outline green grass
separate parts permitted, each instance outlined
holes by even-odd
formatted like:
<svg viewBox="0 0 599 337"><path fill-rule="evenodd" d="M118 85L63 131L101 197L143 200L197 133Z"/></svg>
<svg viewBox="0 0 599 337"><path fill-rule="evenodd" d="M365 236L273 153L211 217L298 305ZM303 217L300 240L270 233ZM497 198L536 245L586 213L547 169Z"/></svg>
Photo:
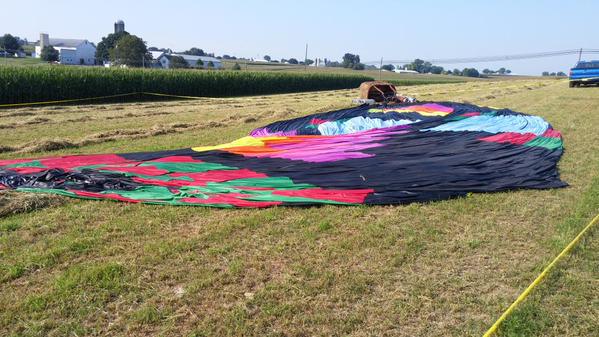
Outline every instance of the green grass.
<svg viewBox="0 0 599 337"><path fill-rule="evenodd" d="M5 58L4 57L0 57L0 66L46 66L49 64L40 58L27 57L21 58L13 58L9 57Z"/></svg>
<svg viewBox="0 0 599 337"><path fill-rule="evenodd" d="M0 204L0 336L79 335L246 336L317 335L481 336L526 287L599 210L599 114L595 88L569 89L566 81L528 79L515 81L480 81L400 87L399 92L426 100L452 100L512 109L543 116L564 134L566 151L560 163L561 176L571 186L555 190L528 190L476 195L451 200L400 206L279 208L259 210L226 210L191 207L169 207L68 199L38 201L39 195L8 193ZM172 149L225 142L247 134L249 130L272 121L345 107L357 96L357 89L337 91L179 101L22 108L0 110L0 125L10 125L10 132L0 132L0 144L18 147L36 145L48 140L68 140L80 146L55 151L0 154L0 159L78 153L106 153ZM500 329L501 336L594 336L599 315L599 298L597 292L599 249L596 228L562 261ZM132 136L125 131L164 128L172 123L200 125L158 135ZM122 138L103 138L99 136L118 131ZM99 141L85 145L79 142L92 136Z"/></svg>

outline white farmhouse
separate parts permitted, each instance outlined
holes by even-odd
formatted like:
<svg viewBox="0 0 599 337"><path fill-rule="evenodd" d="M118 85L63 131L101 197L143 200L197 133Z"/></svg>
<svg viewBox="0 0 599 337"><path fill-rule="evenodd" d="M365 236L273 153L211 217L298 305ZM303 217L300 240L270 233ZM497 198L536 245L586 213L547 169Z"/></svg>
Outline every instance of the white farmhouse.
<svg viewBox="0 0 599 337"><path fill-rule="evenodd" d="M158 65L163 68L170 68L171 57L177 56L181 57L188 63L188 67L195 68L207 68L210 61L213 65L213 69L219 69L223 68L222 61L218 59L213 57L205 56L199 56L183 54L173 53L156 52L152 52L153 58ZM198 60L202 60L201 64L199 64Z"/></svg>
<svg viewBox="0 0 599 337"><path fill-rule="evenodd" d="M73 39L49 38L49 34L41 33L39 44L35 46L35 57L40 59L42 49L46 46L53 46L59 53L59 62L62 64L77 65L95 65L95 58L96 46L87 40L83 39Z"/></svg>

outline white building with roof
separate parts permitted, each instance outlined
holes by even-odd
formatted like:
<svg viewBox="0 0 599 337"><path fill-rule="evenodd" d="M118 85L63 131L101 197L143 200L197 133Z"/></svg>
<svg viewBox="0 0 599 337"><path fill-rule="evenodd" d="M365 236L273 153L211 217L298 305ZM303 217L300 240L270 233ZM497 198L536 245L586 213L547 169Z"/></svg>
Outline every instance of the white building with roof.
<svg viewBox="0 0 599 337"><path fill-rule="evenodd" d="M95 58L96 46L87 40L81 39L49 38L49 34L41 33L39 42L35 47L35 57L40 59L42 49L46 46L53 46L59 53L59 62L62 64L77 65L95 65Z"/></svg>
<svg viewBox="0 0 599 337"><path fill-rule="evenodd" d="M177 56L182 57L187 63L189 68L208 68L209 63L212 61L213 69L219 69L223 68L222 61L218 59L213 57L205 56L199 56L183 54L175 53L155 52L151 52L153 58L157 67L167 68L166 69L170 68L170 64L172 57ZM200 60L203 62L198 62Z"/></svg>

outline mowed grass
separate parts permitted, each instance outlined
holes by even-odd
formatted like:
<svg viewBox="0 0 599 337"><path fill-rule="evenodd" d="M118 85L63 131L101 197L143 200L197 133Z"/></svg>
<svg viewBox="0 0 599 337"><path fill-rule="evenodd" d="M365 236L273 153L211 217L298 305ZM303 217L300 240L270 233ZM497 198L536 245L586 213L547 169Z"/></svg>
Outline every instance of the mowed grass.
<svg viewBox="0 0 599 337"><path fill-rule="evenodd" d="M543 116L564 134L566 151L560 163L561 176L571 187L555 190L478 194L447 201L400 206L277 208L261 210L226 210L195 207L169 207L55 198L38 200L39 195L5 193L0 200L0 312L0 335L18 336L111 335L213 336L218 335L293 336L323 335L479 336L599 210L599 96L596 88L569 89L565 81L516 80L401 87L400 91L423 100L451 100L512 109ZM77 153L101 153L161 150L224 142L247 134L252 128L277 120L348 106L357 89L326 92L220 99L28 108L0 110L0 144L15 148L0 154L1 159ZM501 336L596 336L599 313L599 248L595 229L551 274L500 329ZM37 153L51 140L73 144L69 148ZM95 139L86 145L84 139Z"/></svg>

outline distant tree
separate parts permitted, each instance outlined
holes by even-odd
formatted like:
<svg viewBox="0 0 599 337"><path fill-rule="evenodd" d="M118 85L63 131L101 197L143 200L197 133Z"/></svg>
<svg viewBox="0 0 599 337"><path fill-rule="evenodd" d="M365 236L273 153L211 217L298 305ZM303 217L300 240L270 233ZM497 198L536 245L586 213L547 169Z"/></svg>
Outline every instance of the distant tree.
<svg viewBox="0 0 599 337"><path fill-rule="evenodd" d="M513 72L511 70L507 69L506 70L506 74L510 74Z"/></svg>
<svg viewBox="0 0 599 337"><path fill-rule="evenodd" d="M271 57L268 55L266 55L262 58L265 60L270 62L271 61Z"/></svg>
<svg viewBox="0 0 599 337"><path fill-rule="evenodd" d="M213 69L215 66L213 62L214 61L209 61L207 64L207 68L209 69Z"/></svg>
<svg viewBox="0 0 599 337"><path fill-rule="evenodd" d="M433 74L441 74L444 70L444 68L440 66L431 66L430 71Z"/></svg>
<svg viewBox="0 0 599 337"><path fill-rule="evenodd" d="M183 57L179 56L172 56L170 60L170 67L175 69L186 68L189 66L187 62Z"/></svg>
<svg viewBox="0 0 599 337"><path fill-rule="evenodd" d="M52 46L45 46L41 51L41 59L48 62L57 62L59 59L59 52Z"/></svg>
<svg viewBox="0 0 599 337"><path fill-rule="evenodd" d="M360 64L360 56L349 53L345 53L342 59L342 64L344 68L350 68L355 69L356 65Z"/></svg>
<svg viewBox="0 0 599 337"><path fill-rule="evenodd" d="M364 70L366 66L362 63L357 63L351 68L354 70Z"/></svg>
<svg viewBox="0 0 599 337"><path fill-rule="evenodd" d="M200 59L198 59L196 63L196 67L197 66L201 68L205 67L204 66L204 62Z"/></svg>
<svg viewBox="0 0 599 337"><path fill-rule="evenodd" d="M290 64L295 64L295 65L299 64L298 60L294 58L290 58L290 59L286 61Z"/></svg>
<svg viewBox="0 0 599 337"><path fill-rule="evenodd" d="M194 47L184 52L183 54L198 56L206 56L205 52L201 49Z"/></svg>
<svg viewBox="0 0 599 337"><path fill-rule="evenodd" d="M462 76L473 77L480 77L480 75L477 69L473 68L464 68L462 72Z"/></svg>
<svg viewBox="0 0 599 337"><path fill-rule="evenodd" d="M506 69L502 67L501 69L500 67L497 71L497 73L502 75L506 73Z"/></svg>
<svg viewBox="0 0 599 337"><path fill-rule="evenodd" d="M420 73L432 73L434 69L435 73L441 73L443 70L443 67L433 68L438 66L433 66L430 62L419 59L415 59L412 63L404 65L405 69L416 71ZM440 68L441 70L438 69Z"/></svg>
<svg viewBox="0 0 599 337"><path fill-rule="evenodd" d="M340 62L336 61L330 61L325 65L328 67L342 67L342 64Z"/></svg>
<svg viewBox="0 0 599 337"><path fill-rule="evenodd" d="M132 67L139 67L151 60L151 56L147 51L146 43L140 38L134 35L127 34L118 40L114 48L110 50L110 60L116 64L126 65Z"/></svg>
<svg viewBox="0 0 599 337"><path fill-rule="evenodd" d="M548 71L544 71L543 73L542 71L542 76L549 76L550 75Z"/></svg>
<svg viewBox="0 0 599 337"><path fill-rule="evenodd" d="M285 63L289 61L283 58L279 61L282 63Z"/></svg>
<svg viewBox="0 0 599 337"><path fill-rule="evenodd" d="M482 73L486 75L493 73L490 69L486 68L484 69L483 69Z"/></svg>
<svg viewBox="0 0 599 337"><path fill-rule="evenodd" d="M395 66L392 64L386 64L381 67L381 69L389 71L391 71L395 70Z"/></svg>
<svg viewBox="0 0 599 337"><path fill-rule="evenodd" d="M102 41L97 44L95 56L98 62L106 61L110 60L110 50L115 47L118 40L125 36L129 35L129 33L125 31L122 32L109 34L108 36L102 38Z"/></svg>
<svg viewBox="0 0 599 337"><path fill-rule="evenodd" d="M10 52L14 52L20 50L22 50L22 46L19 42L20 38L10 35L12 34L6 34L1 37L0 38L0 49L2 49L6 50Z"/></svg>
<svg viewBox="0 0 599 337"><path fill-rule="evenodd" d="M557 74L555 72L551 72L549 76L556 76Z"/></svg>
<svg viewBox="0 0 599 337"><path fill-rule="evenodd" d="M455 68L452 73L454 74L452 75L458 76L462 76L462 71L456 68Z"/></svg>
<svg viewBox="0 0 599 337"><path fill-rule="evenodd" d="M304 62L308 65L310 65L314 63L314 60L308 59Z"/></svg>
<svg viewBox="0 0 599 337"><path fill-rule="evenodd" d="M566 73L565 73L561 71L557 72L556 76L564 77L567 76Z"/></svg>
<svg viewBox="0 0 599 337"><path fill-rule="evenodd" d="M235 63L232 68L232 70L238 71L241 70L241 65L240 67L239 63Z"/></svg>

